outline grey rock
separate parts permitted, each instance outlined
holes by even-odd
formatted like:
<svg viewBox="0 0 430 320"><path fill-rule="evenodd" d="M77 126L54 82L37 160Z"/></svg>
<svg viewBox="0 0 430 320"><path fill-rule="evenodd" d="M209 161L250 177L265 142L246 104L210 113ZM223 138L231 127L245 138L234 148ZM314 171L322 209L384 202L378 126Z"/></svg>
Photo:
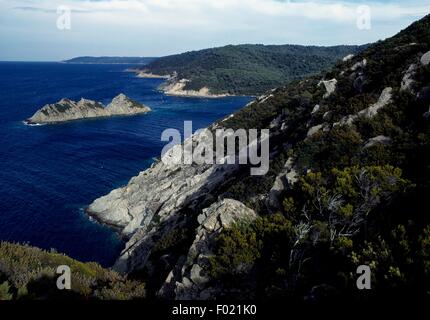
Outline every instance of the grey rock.
<svg viewBox="0 0 430 320"><path fill-rule="evenodd" d="M272 120L270 124L269 123L269 128L272 129L280 127L282 123L282 115L279 115L279 116Z"/></svg>
<svg viewBox="0 0 430 320"><path fill-rule="evenodd" d="M267 199L267 205L271 208L278 209L282 208L280 203L279 198L282 192L290 188L297 182L298 178L298 174L294 166L294 159L290 157L286 162L283 169L277 176L275 180L274 184L269 192Z"/></svg>
<svg viewBox="0 0 430 320"><path fill-rule="evenodd" d="M378 113L380 109L384 107L390 103L392 98L392 88L386 87L382 92L377 102L373 104L367 108L360 111L356 114L350 115L343 117L340 121L333 124L333 128L339 125L351 125L357 118L361 116L367 118L372 118Z"/></svg>
<svg viewBox="0 0 430 320"><path fill-rule="evenodd" d="M330 80L323 80L318 83L318 86L322 85L320 84L324 85L325 89L326 89L326 93L324 94L323 98L328 98L336 89L337 84L337 80L336 79L332 79Z"/></svg>
<svg viewBox="0 0 430 320"><path fill-rule="evenodd" d="M351 71L355 71L359 69L363 69L367 65L367 61L368 60L364 59L363 60L356 63L350 68Z"/></svg>
<svg viewBox="0 0 430 320"><path fill-rule="evenodd" d="M151 112L150 108L134 101L130 99L123 94L120 94L112 100L112 102L105 108L101 103L83 98L77 102L67 99L63 99L56 103L46 105L36 112L33 116L25 121L29 124L41 124L56 123L82 119L107 117L121 115L133 115Z"/></svg>
<svg viewBox="0 0 430 320"><path fill-rule="evenodd" d="M366 83L366 78L364 74L362 73L361 73L357 76L356 76L353 82L353 86L356 91L356 92L360 93L363 92L363 88L365 83Z"/></svg>
<svg viewBox="0 0 430 320"><path fill-rule="evenodd" d="M320 110L320 105L316 104L318 105L315 105L311 113L312 114L314 114Z"/></svg>
<svg viewBox="0 0 430 320"><path fill-rule="evenodd" d="M324 125L325 124L320 124L315 126L314 126L309 129L307 133L307 137L311 137L312 136L322 129L323 129Z"/></svg>
<svg viewBox="0 0 430 320"><path fill-rule="evenodd" d="M430 103L430 86L426 86L426 87L421 88L417 96L417 99L422 103Z"/></svg>
<svg viewBox="0 0 430 320"><path fill-rule="evenodd" d="M332 113L332 111L328 111L324 113L323 116L323 120L327 120L331 117Z"/></svg>
<svg viewBox="0 0 430 320"><path fill-rule="evenodd" d="M384 89L376 103L363 110L358 113L358 115L364 116L368 118L374 117L378 112L380 109L384 107L391 102L392 94L392 87L388 87Z"/></svg>
<svg viewBox="0 0 430 320"><path fill-rule="evenodd" d="M382 145L388 145L391 143L392 139L386 136L380 135L381 136L377 136L370 139L366 142L364 148L369 148L379 144Z"/></svg>
<svg viewBox="0 0 430 320"><path fill-rule="evenodd" d="M359 117L356 115L350 115L343 117L339 122L335 122L333 125L333 127L335 127L339 125L343 126L344 125L350 125Z"/></svg>
<svg viewBox="0 0 430 320"><path fill-rule="evenodd" d="M430 119L430 108L429 106L429 110L423 114L423 117L428 120Z"/></svg>
<svg viewBox="0 0 430 320"><path fill-rule="evenodd" d="M235 223L240 222L249 223L253 221L257 216L255 212L240 202L232 199L223 199L204 209L198 219L201 225L197 228L195 238L188 252L186 259L182 259L174 269L168 276L158 295L164 297L170 297L179 300L205 300L213 298L214 294L219 292L220 288L212 287L209 286L209 277L205 267L208 265L209 257L213 255L213 245L215 237L225 228L229 228Z"/></svg>
<svg viewBox="0 0 430 320"><path fill-rule="evenodd" d="M144 267L151 253L153 247L160 237L176 228L180 228L183 216L181 210L186 209L194 210L205 203L212 200L211 192L228 181L229 176L239 168L238 161L233 164L216 164L212 165L204 164L183 164L181 160L181 152L182 146L178 145L169 150L160 161L130 180L126 186L115 190L107 195L95 200L87 209L88 214L105 224L112 225L120 229L121 233L130 238L113 268L118 272L125 273ZM185 146L206 141L210 130L204 130L184 141ZM219 227L217 222L208 217L205 226L214 230Z"/></svg>
<svg viewBox="0 0 430 320"><path fill-rule="evenodd" d="M401 90L405 90L410 91L412 90L412 86L414 82L415 82L413 78L416 72L417 67L415 64L411 64L404 74L401 84Z"/></svg>
<svg viewBox="0 0 430 320"><path fill-rule="evenodd" d="M429 64L430 62L430 51L427 52L422 56L420 60L422 64L423 65L425 66Z"/></svg>

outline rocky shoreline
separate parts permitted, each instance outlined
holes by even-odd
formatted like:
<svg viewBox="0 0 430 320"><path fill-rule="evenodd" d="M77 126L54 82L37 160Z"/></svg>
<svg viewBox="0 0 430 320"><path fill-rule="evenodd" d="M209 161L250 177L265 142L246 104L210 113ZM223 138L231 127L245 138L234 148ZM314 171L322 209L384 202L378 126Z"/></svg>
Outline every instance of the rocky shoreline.
<svg viewBox="0 0 430 320"><path fill-rule="evenodd" d="M198 90L191 90L185 89L187 83L192 80L186 79L178 79L178 76L176 72L171 75L160 75L149 72L145 70L135 69L127 69L126 72L134 72L138 78L159 79L165 79L166 81L160 85L158 89L167 95L172 96L187 97L204 98L208 98L212 99L228 97L233 95L225 93L219 94L211 93L211 89L207 87L203 87Z"/></svg>
<svg viewBox="0 0 430 320"><path fill-rule="evenodd" d="M187 79L177 80L169 81L161 85L159 89L165 93L163 94L174 96L190 97L211 98L222 98L232 96L228 94L215 94L211 93L209 87L204 87L199 90L189 90L185 89L187 82L191 81Z"/></svg>
<svg viewBox="0 0 430 320"><path fill-rule="evenodd" d="M150 112L150 108L144 105L130 99L123 94L120 94L114 98L110 104L105 107L101 103L83 98L78 102L68 99L62 99L56 103L46 105L40 109L31 117L25 120L24 123L31 125L37 125L53 123L58 123L76 120L95 118L99 118L115 116L121 116L142 114Z"/></svg>
<svg viewBox="0 0 430 320"><path fill-rule="evenodd" d="M161 238L167 238L181 230L193 230L197 232L183 257L166 257L169 265L169 272L162 276L163 284L159 289L158 296L167 298L184 299L196 298L204 299L211 295L213 289L207 287L207 276L203 270L210 254L213 238L223 229L239 221L255 219L256 213L241 202L231 199L217 199L212 196L239 170L240 165L218 164L213 165L201 164L179 164L175 161L178 149L174 147L164 155L162 161L157 161L147 170L140 172L138 176L132 178L126 186L114 190L90 204L86 210L87 214L103 224L113 227L128 241L112 269L124 275L146 268L151 268L153 262L151 257ZM206 134L221 125L222 121L205 130L192 136L185 141L184 145L201 143L207 139Z"/></svg>

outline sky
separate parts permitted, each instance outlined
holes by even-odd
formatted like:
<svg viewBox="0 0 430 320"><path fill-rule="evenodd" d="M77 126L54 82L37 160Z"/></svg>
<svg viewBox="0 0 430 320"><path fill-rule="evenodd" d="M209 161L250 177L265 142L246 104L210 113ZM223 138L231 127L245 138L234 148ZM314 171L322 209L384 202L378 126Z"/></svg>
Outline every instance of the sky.
<svg viewBox="0 0 430 320"><path fill-rule="evenodd" d="M430 13L430 0L368 0L344 0L340 1L322 0L120 0L0 0L0 61L57 61L78 56L160 56L231 44L292 44L315 45L360 44L372 42L392 36L413 22Z"/></svg>

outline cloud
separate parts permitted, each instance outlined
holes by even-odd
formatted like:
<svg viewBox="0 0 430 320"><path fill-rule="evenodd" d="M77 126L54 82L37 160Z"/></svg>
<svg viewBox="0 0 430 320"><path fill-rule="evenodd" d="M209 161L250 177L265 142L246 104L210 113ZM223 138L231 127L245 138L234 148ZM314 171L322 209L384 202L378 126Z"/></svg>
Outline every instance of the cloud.
<svg viewBox="0 0 430 320"><path fill-rule="evenodd" d="M189 50L228 44L249 43L282 44L291 43L324 45L341 44L368 43L392 35L412 22L430 12L430 3L426 0L413 0L408 2L397 0L345 0L341 1L323 0L290 1L286 0L61 0L0 0L0 42L9 44L0 55L14 48L15 52L23 51L22 55L29 54L25 48L30 45L35 49L40 47L40 53L49 48L49 54L67 49L66 53L55 53L62 58L77 54L110 55L161 55ZM72 11L72 31L62 32L56 29L57 9L58 5L67 5ZM371 11L372 31L361 31L356 28L357 8L361 5L368 5Z"/></svg>
<svg viewBox="0 0 430 320"><path fill-rule="evenodd" d="M29 6L18 6L13 8L13 9L17 10L34 12L51 13L57 13L57 8L47 9L41 7ZM88 10L85 10L73 8L71 6L71 10L74 12L79 13L88 13L92 11ZM104 1L102 0L98 0L99 1ZM93 0L93 1L97 1L97 0Z"/></svg>
<svg viewBox="0 0 430 320"><path fill-rule="evenodd" d="M235 15L240 21L242 17L251 16L258 16L263 19L269 17L290 17L337 22L347 22L355 19L357 15L357 6L362 5L368 5L371 9L373 18L377 20L387 20L410 16L424 15L430 11L430 5L418 0L414 2L408 2L390 1L386 2L370 1L316 1L260 0L94 0L90 1L74 0L61 1L61 5L70 6L75 13L110 13L110 17L116 17L120 18L147 15L146 18L153 22L162 20L171 22L184 21L190 18L200 20L204 18L211 21L222 20L222 17ZM59 2L51 0L33 2L34 6L15 6L14 10L35 11L49 13L54 13ZM11 0L16 3L21 1ZM174 17L174 20L166 20Z"/></svg>

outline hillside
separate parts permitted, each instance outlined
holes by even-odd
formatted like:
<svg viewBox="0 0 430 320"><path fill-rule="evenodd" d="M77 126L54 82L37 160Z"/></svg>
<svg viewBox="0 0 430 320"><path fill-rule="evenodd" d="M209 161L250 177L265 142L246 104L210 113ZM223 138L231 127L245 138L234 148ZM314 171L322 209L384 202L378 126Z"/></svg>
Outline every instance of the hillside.
<svg viewBox="0 0 430 320"><path fill-rule="evenodd" d="M257 95L271 89L308 75L315 74L332 66L335 61L348 55L357 53L363 47L355 46L345 46L325 47L290 45L271 46L259 45L230 45L222 47L189 52L160 58L141 69L150 74L165 75L177 75L172 81L176 82L182 79L189 80L182 89L197 91L206 87L214 94L224 94Z"/></svg>
<svg viewBox="0 0 430 320"><path fill-rule="evenodd" d="M145 297L145 289L143 283L127 280L127 278L113 271L106 269L95 263L83 263L53 251L49 252L30 246L0 242L0 300L31 300L50 299L57 300L61 299L68 300L120 300L141 299ZM56 286L58 275L56 271L59 265L69 266L71 271L71 290L59 291Z"/></svg>
<svg viewBox="0 0 430 320"><path fill-rule="evenodd" d="M340 61L329 71L320 76L311 76L267 92L235 114L219 121L186 142L194 144L207 140L206 134L220 128L245 129L270 129L270 171L264 176L251 176L248 165L214 164L179 164L174 162L175 148L149 168L130 180L129 184L93 201L86 211L100 222L117 228L129 241L114 266L114 270L136 281L145 283L146 298L183 299L283 300L288 302L361 301L388 299L394 297L429 298L430 276L430 219L427 200L430 190L430 14L389 39L373 44L347 61ZM358 267L363 265L371 268L371 290L358 290L356 284ZM0 249L0 272L5 273L2 255Z"/></svg>
<svg viewBox="0 0 430 320"><path fill-rule="evenodd" d="M70 59L62 61L62 62L66 63L89 64L141 64L145 65L153 61L158 58L150 57L110 57L106 56L100 57L82 56L84 57L77 57Z"/></svg>

